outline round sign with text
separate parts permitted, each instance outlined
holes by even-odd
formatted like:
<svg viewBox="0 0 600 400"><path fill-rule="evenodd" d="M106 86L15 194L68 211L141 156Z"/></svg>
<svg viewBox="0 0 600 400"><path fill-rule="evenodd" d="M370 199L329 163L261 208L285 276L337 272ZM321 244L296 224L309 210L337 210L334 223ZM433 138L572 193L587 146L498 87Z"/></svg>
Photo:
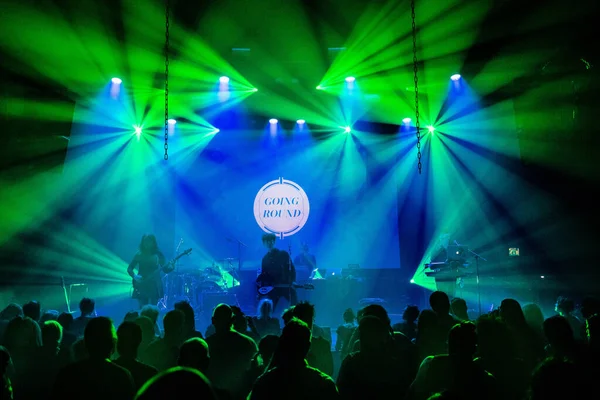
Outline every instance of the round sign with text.
<svg viewBox="0 0 600 400"><path fill-rule="evenodd" d="M280 178L264 185L256 195L254 203L254 214L256 221L262 230L268 233L273 233L282 238L293 235L301 230L307 221L309 216L310 207L308 197L302 188L294 182Z"/></svg>

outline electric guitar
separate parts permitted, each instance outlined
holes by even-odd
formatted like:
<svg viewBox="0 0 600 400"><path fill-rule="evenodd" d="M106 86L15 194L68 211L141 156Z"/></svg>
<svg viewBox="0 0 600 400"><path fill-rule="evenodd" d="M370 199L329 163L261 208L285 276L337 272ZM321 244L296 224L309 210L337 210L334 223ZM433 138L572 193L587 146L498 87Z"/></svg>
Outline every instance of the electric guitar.
<svg viewBox="0 0 600 400"><path fill-rule="evenodd" d="M267 295L276 288L292 288L310 290L314 290L314 285L310 284L301 284L294 282L290 284L273 284L271 279L266 275L261 273L257 278L256 281L257 290L259 295Z"/></svg>
<svg viewBox="0 0 600 400"><path fill-rule="evenodd" d="M160 279L160 272L169 273L173 271L175 267L175 263L184 256L191 254L193 248L189 248L179 254L174 258L155 271L151 274L144 277L140 280L132 279L133 294L132 295L133 298L140 298L140 292L143 291L148 282L153 282L157 279Z"/></svg>

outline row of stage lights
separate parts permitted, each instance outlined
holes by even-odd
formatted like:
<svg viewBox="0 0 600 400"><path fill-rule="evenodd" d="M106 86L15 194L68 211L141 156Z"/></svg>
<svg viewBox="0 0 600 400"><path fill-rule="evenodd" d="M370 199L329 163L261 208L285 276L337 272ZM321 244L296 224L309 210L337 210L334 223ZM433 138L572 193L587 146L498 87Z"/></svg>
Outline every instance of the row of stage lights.
<svg viewBox="0 0 600 400"><path fill-rule="evenodd" d="M227 84L230 82L230 78L226 76L221 76L218 81L222 84ZM350 76L345 78L345 82L348 84L352 84L356 81L355 77ZM459 81L461 78L461 74L454 74L449 78L455 82ZM115 77L110 80L115 85L119 85L122 83L122 79ZM408 126L412 122L412 118L407 117L402 120L403 124ZM304 119L299 119L295 122L301 127L304 126L306 122ZM141 134L142 128L138 126L135 126L135 134L139 136ZM434 134L435 128L430 125L426 127L429 133ZM268 121L272 125L277 125L279 120L273 118ZM351 133L352 129L348 126L342 127L345 133ZM168 122L169 125L173 126L177 123L175 119L169 119ZM324 88L319 85L315 88L318 90L323 90ZM216 128L215 133L217 133L220 131ZM257 91L257 89L253 89L253 91Z"/></svg>

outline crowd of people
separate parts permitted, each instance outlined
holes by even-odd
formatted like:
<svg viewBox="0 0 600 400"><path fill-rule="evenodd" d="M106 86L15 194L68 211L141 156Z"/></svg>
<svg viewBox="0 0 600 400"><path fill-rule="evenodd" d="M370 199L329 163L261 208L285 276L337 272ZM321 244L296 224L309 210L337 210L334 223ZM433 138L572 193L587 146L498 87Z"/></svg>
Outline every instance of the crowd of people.
<svg viewBox="0 0 600 400"><path fill-rule="evenodd" d="M96 316L94 299L85 298L80 301L80 315L75 318L70 313L46 312L36 300L23 305L10 304L0 312L0 371L2 375L0 399L124 399L265 399L405 399L409 400L444 399L526 399L597 398L594 378L600 370L598 362L600 303L592 298L583 300L578 319L573 300L561 296L556 302L556 314L546 319L537 305L530 304L523 307L514 299L505 299L498 309L469 322L466 302L461 299L450 300L445 293L437 291L430 295L430 309L419 310L416 306L406 306L402 323L392 325L387 311L381 305L369 305L355 312L351 309L345 310L334 346L325 336L323 329L314 324L315 308L310 303L302 302L286 310L280 319L272 316L273 308L269 300L261 301L257 317L246 317L238 307L220 304L213 310L211 323L204 335L196 329L194 311L188 302L180 302L162 318L163 329L159 329L159 310L151 305L128 313L116 328L111 318Z"/></svg>

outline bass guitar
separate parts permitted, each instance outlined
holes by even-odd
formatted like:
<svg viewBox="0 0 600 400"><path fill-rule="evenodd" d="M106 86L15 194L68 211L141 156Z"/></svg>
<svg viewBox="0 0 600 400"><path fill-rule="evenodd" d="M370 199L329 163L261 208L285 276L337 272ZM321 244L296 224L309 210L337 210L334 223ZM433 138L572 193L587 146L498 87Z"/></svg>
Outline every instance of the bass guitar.
<svg viewBox="0 0 600 400"><path fill-rule="evenodd" d="M175 267L175 263L184 256L191 254L193 248L190 248L182 252L151 274L140 279L141 280L132 279L132 284L133 290L132 297L137 298L141 297L141 292L145 291L145 289L148 285L148 282L155 282L160 279L160 272L169 273L173 271Z"/></svg>
<svg viewBox="0 0 600 400"><path fill-rule="evenodd" d="M271 279L263 274L260 274L256 280L257 291L259 295L266 295L273 291L276 288L290 288L310 290L314 290L314 285L306 283L305 284L301 284L294 282L290 284L274 284Z"/></svg>

